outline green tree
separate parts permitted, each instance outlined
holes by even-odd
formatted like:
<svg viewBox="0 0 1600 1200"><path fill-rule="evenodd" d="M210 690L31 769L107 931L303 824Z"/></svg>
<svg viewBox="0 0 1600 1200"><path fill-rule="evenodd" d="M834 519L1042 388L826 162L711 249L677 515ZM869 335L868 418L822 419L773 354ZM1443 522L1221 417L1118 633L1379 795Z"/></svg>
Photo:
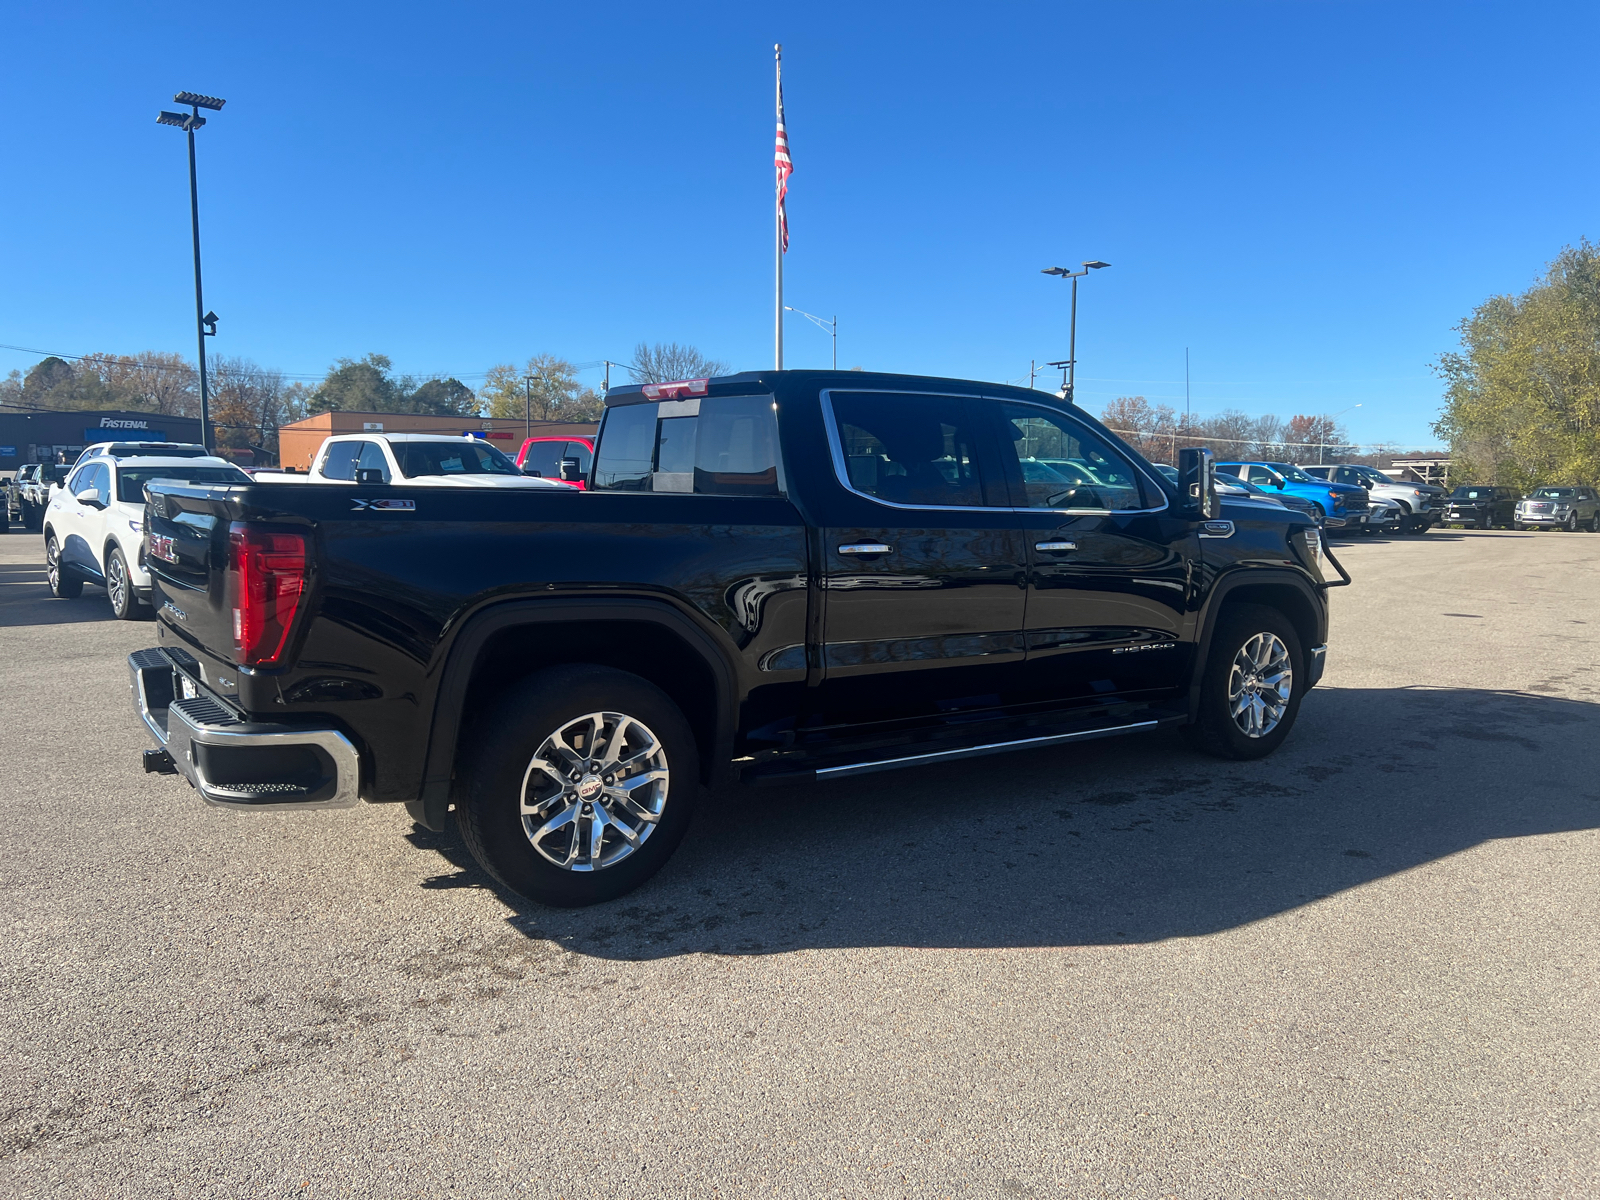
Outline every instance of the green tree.
<svg viewBox="0 0 1600 1200"><path fill-rule="evenodd" d="M370 353L360 360L342 358L337 360L322 383L311 395L308 407L309 412L350 411L394 412L398 389L391 375L392 360L384 354Z"/></svg>
<svg viewBox="0 0 1600 1200"><path fill-rule="evenodd" d="M443 416L479 416L480 404L475 393L459 380L452 377L426 380L400 399L404 411Z"/></svg>
<svg viewBox="0 0 1600 1200"><path fill-rule="evenodd" d="M512 364L499 364L491 368L480 390L490 416L504 418L522 418L528 412L535 420L586 421L597 420L603 408L603 399L577 379L576 370L570 361L548 354L533 355L521 370Z"/></svg>
<svg viewBox="0 0 1600 1200"><path fill-rule="evenodd" d="M1441 355L1434 368L1445 382L1445 401L1433 431L1451 443L1452 476L1528 489L1546 483L1600 484L1600 250L1586 240L1561 252L1538 283L1519 296L1493 296L1458 325L1460 350Z"/></svg>

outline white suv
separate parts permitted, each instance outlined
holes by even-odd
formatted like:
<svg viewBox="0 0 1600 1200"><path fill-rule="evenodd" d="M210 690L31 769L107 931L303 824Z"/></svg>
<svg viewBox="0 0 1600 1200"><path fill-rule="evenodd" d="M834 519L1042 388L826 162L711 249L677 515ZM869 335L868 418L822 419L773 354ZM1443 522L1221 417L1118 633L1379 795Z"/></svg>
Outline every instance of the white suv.
<svg viewBox="0 0 1600 1200"><path fill-rule="evenodd" d="M157 479L202 483L249 483L249 477L235 465L217 457L156 457L136 455L125 457L99 454L81 461L62 486L53 489L42 520L46 543L47 577L53 595L75 599L87 582L105 588L116 618L133 619L148 604L151 583L144 559L144 485Z"/></svg>

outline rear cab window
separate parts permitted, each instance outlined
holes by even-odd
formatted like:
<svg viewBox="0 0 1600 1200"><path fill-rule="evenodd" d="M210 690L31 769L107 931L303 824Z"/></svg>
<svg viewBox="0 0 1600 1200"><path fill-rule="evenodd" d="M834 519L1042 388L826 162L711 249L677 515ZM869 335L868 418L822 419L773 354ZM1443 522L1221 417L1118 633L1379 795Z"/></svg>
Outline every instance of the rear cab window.
<svg viewBox="0 0 1600 1200"><path fill-rule="evenodd" d="M777 496L784 494L774 401L771 395L708 397L609 405L597 446L593 490L718 495ZM568 450L583 449L580 443L569 443Z"/></svg>

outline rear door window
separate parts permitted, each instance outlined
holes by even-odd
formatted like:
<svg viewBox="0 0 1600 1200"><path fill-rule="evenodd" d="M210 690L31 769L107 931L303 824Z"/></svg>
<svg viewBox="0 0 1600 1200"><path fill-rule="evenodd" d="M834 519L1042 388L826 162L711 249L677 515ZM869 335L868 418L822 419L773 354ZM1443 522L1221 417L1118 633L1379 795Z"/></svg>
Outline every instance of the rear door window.
<svg viewBox="0 0 1600 1200"><path fill-rule="evenodd" d="M362 449L367 443L356 441L332 443L327 449L322 468L324 478L353 481L356 463Z"/></svg>
<svg viewBox="0 0 1600 1200"><path fill-rule="evenodd" d="M993 452L983 450L987 440L975 400L959 396L880 392L833 392L829 397L845 484L854 491L893 504L921 507L1010 507L1003 467Z"/></svg>
<svg viewBox="0 0 1600 1200"><path fill-rule="evenodd" d="M777 430L772 397L765 396L709 397L704 399L614 406L608 409L599 443L595 475L595 489L730 495L781 495ZM581 466L587 457L580 443L568 443L569 457L579 457Z"/></svg>

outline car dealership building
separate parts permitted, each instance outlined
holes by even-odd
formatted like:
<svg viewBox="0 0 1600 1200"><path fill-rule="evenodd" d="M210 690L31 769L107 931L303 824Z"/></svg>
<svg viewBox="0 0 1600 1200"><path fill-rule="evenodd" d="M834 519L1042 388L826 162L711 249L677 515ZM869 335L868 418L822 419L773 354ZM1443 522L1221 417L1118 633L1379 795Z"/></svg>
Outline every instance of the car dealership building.
<svg viewBox="0 0 1600 1200"><path fill-rule="evenodd" d="M88 445L108 440L200 442L201 424L198 418L146 412L110 411L22 412L0 410L0 474L11 474L27 463L56 460L64 456L69 463Z"/></svg>

